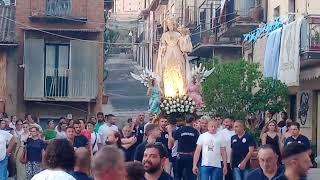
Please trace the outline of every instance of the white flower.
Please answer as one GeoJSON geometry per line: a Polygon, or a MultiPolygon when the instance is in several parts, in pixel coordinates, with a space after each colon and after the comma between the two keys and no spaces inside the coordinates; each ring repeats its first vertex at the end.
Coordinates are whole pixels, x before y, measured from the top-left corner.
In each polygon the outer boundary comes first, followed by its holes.
{"type": "Polygon", "coordinates": [[[192,99],[193,98],[189,97],[188,100],[191,101],[192,99]]]}
{"type": "Polygon", "coordinates": [[[173,105],[173,108],[176,108],[176,105],[173,105]]]}
{"type": "Polygon", "coordinates": [[[174,108],[173,112],[177,112],[176,108],[175,110],[174,108]]]}
{"type": "Polygon", "coordinates": [[[170,106],[172,103],[171,99],[169,102],[170,106]]]}
{"type": "Polygon", "coordinates": [[[196,102],[192,101],[192,105],[195,105],[195,103],[196,102]]]}
{"type": "Polygon", "coordinates": [[[173,109],[171,109],[170,112],[173,112],[173,109]]]}
{"type": "Polygon", "coordinates": [[[168,111],[166,111],[166,114],[170,114],[170,112],[168,111]]]}
{"type": "Polygon", "coordinates": [[[186,106],[182,105],[181,104],[181,108],[184,108],[186,106]]]}
{"type": "Polygon", "coordinates": [[[192,102],[190,102],[187,104],[192,105],[192,102]]]}
{"type": "Polygon", "coordinates": [[[177,111],[180,112],[181,110],[182,109],[178,108],[177,111]]]}
{"type": "Polygon", "coordinates": [[[182,108],[180,112],[185,112],[184,109],[183,110],[182,108]]]}
{"type": "Polygon", "coordinates": [[[184,107],[188,108],[191,106],[187,105],[184,107]]]}
{"type": "Polygon", "coordinates": [[[167,103],[167,100],[164,100],[163,103],[167,103]]]}
{"type": "Polygon", "coordinates": [[[173,100],[173,104],[176,104],[177,103],[176,100],[173,100]]]}
{"type": "Polygon", "coordinates": [[[187,98],[187,96],[184,96],[183,99],[186,100],[187,98]]]}
{"type": "Polygon", "coordinates": [[[180,104],[178,102],[177,107],[180,107],[180,104]]]}
{"type": "Polygon", "coordinates": [[[160,104],[160,107],[163,108],[165,106],[162,104],[160,104]]]}
{"type": "Polygon", "coordinates": [[[185,105],[186,104],[190,103],[188,101],[184,101],[185,105]]]}
{"type": "Polygon", "coordinates": [[[170,107],[165,107],[165,111],[166,109],[168,112],[169,108],[170,107]]]}

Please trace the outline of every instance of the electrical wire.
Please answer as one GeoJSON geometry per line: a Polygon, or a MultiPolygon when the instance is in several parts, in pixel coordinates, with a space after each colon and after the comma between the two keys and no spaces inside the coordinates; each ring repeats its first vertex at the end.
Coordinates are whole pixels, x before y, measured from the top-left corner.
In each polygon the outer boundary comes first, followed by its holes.
{"type": "MultiPolygon", "coordinates": [[[[69,36],[65,36],[60,34],[49,32],[51,31],[44,30],[30,26],[20,22],[7,17],[1,16],[0,17],[8,20],[12,22],[14,22],[19,25],[25,27],[29,28],[29,29],[41,32],[47,34],[63,38],[72,40],[76,40],[90,43],[105,44],[111,44],[103,41],[101,41],[88,40],[75,38],[69,36]]],[[[195,35],[201,33],[201,32],[205,32],[221,26],[225,24],[229,23],[235,20],[236,18],[233,19],[227,22],[221,24],[217,26],[211,28],[211,29],[199,32],[197,32],[190,35],[195,35]]]]}
{"type": "MultiPolygon", "coordinates": [[[[88,20],[84,20],[71,18],[60,16],[58,16],[58,18],[67,20],[77,22],[84,23],[97,24],[104,25],[108,25],[108,23],[88,20]]],[[[218,18],[230,15],[236,14],[239,11],[235,12],[234,12],[218,16],[219,17],[213,17],[209,19],[214,20],[218,18]]],[[[37,11],[33,11],[33,12],[38,13],[43,13],[43,11],[39,11],[41,10],[37,11]]],[[[205,17],[204,19],[200,19],[200,21],[205,20],[207,19],[205,17]]],[[[54,16],[46,15],[50,17],[56,17],[54,16]]],[[[118,20],[110,18],[113,20],[116,21],[118,20]]],[[[28,10],[32,10],[30,7],[28,10]]],[[[121,23],[121,21],[119,21],[117,22],[121,23]]],[[[131,22],[135,22],[133,21],[128,21],[131,22]]],[[[125,22],[127,21],[122,21],[125,22]]],[[[124,25],[123,27],[125,27],[124,25]]],[[[137,20],[138,22],[138,19],[137,20]]]]}

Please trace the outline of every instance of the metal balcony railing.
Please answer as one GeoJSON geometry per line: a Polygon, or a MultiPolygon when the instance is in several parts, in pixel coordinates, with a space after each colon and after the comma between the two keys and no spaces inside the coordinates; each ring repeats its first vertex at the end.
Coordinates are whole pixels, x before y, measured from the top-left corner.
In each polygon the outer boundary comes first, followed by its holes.
{"type": "Polygon", "coordinates": [[[96,79],[96,72],[87,72],[82,74],[82,77],[79,77],[73,78],[71,74],[71,70],[69,69],[54,69],[50,70],[48,69],[46,70],[45,81],[44,97],[59,98],[91,98],[90,93],[95,91],[95,87],[97,86],[96,79]]]}
{"type": "Polygon", "coordinates": [[[312,15],[314,16],[309,16],[305,18],[307,19],[303,22],[301,30],[301,48],[302,52],[307,51],[316,51],[320,52],[320,15],[312,15]]]}
{"type": "Polygon", "coordinates": [[[32,17],[36,17],[40,16],[41,17],[45,16],[52,17],[68,17],[73,18],[71,17],[78,18],[87,18],[87,0],[75,0],[77,1],[71,0],[30,0],[30,16],[32,17]]]}
{"type": "Polygon", "coordinates": [[[185,10],[185,25],[187,26],[191,24],[195,24],[197,21],[196,11],[195,6],[188,6],[185,10]]]}

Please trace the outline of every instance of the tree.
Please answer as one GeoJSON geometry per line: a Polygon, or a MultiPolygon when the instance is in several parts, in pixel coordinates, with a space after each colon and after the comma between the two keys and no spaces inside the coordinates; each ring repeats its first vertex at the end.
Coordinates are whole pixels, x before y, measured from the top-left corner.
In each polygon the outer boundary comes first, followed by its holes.
{"type": "MultiPolygon", "coordinates": [[[[226,64],[215,64],[215,71],[206,80],[202,85],[203,87],[203,97],[208,111],[214,114],[220,114],[224,116],[232,116],[236,118],[244,120],[248,113],[270,110],[274,112],[279,112],[286,108],[288,104],[288,87],[279,81],[271,79],[262,79],[262,73],[258,70],[259,64],[250,63],[242,59],[238,61],[226,64]],[[259,89],[255,92],[253,90],[255,89],[259,89]]],[[[206,66],[212,66],[208,62],[206,66]]]]}
{"type": "Polygon", "coordinates": [[[286,109],[287,106],[289,101],[288,96],[289,93],[288,88],[285,84],[278,80],[275,80],[271,78],[265,78],[260,81],[259,85],[259,89],[254,95],[253,103],[251,111],[253,112],[262,111],[269,111],[273,113],[277,113],[286,109]]]}

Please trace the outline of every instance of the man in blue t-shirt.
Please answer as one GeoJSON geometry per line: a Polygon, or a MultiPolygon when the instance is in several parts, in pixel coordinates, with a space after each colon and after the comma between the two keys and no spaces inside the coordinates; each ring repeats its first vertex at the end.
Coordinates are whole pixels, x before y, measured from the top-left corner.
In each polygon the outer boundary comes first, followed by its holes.
{"type": "Polygon", "coordinates": [[[246,177],[250,170],[250,159],[252,155],[255,146],[255,142],[253,137],[249,134],[245,132],[245,126],[243,121],[237,120],[234,124],[234,130],[236,134],[231,137],[231,163],[233,171],[233,179],[236,180],[242,180],[246,177]]]}
{"type": "Polygon", "coordinates": [[[175,179],[178,180],[182,179],[189,180],[195,180],[196,178],[192,171],[193,163],[193,158],[194,152],[196,148],[196,143],[199,136],[199,133],[197,129],[193,128],[193,123],[196,119],[192,116],[188,116],[186,119],[186,125],[185,125],[181,127],[177,130],[173,132],[170,130],[168,131],[169,137],[168,144],[174,144],[175,139],[176,140],[178,141],[178,146],[177,150],[178,154],[176,162],[176,170],[175,179]]]}
{"type": "Polygon", "coordinates": [[[259,146],[258,158],[260,167],[250,172],[246,178],[246,180],[272,180],[283,173],[284,171],[284,167],[278,163],[278,156],[274,146],[267,144],[260,147],[259,146]]]}
{"type": "Polygon", "coordinates": [[[309,139],[305,136],[301,134],[300,133],[300,124],[297,122],[292,122],[289,127],[289,132],[290,130],[291,136],[287,138],[286,139],[284,145],[286,146],[294,142],[296,142],[304,145],[308,148],[310,149],[311,147],[309,139]]]}

